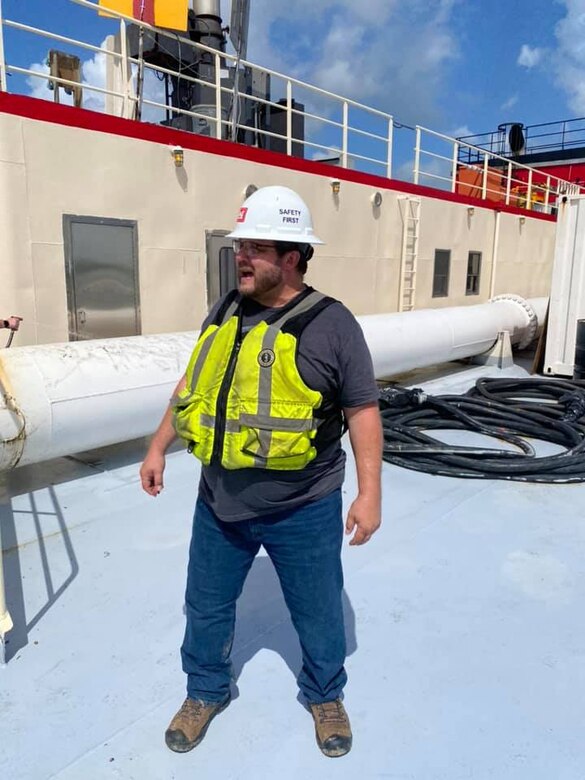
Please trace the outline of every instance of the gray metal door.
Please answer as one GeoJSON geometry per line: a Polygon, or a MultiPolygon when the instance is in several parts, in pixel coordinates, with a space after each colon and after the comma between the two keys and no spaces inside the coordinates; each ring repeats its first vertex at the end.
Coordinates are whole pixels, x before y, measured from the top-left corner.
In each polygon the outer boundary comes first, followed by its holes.
{"type": "Polygon", "coordinates": [[[83,340],[137,335],[141,333],[137,259],[137,227],[134,221],[67,215],[63,217],[66,266],[70,340],[83,340]]]}
{"type": "Polygon", "coordinates": [[[221,296],[225,295],[228,291],[237,287],[237,274],[231,239],[226,238],[227,231],[206,231],[207,265],[207,290],[208,304],[210,308],[221,296]]]}

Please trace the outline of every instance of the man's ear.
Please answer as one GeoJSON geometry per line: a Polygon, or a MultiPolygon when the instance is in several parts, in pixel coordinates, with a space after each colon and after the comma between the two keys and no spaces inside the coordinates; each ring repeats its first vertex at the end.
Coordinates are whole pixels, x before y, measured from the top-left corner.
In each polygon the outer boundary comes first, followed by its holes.
{"type": "Polygon", "coordinates": [[[301,257],[299,250],[292,250],[286,253],[285,262],[288,267],[292,269],[298,267],[301,257]]]}

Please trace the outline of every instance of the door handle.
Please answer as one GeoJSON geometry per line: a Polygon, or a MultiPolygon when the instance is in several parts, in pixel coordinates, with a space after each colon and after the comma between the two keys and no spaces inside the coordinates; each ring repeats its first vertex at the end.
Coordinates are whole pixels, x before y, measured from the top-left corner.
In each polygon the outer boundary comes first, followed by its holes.
{"type": "Polygon", "coordinates": [[[82,325],[86,323],[86,314],[85,310],[78,310],[78,323],[82,325]]]}

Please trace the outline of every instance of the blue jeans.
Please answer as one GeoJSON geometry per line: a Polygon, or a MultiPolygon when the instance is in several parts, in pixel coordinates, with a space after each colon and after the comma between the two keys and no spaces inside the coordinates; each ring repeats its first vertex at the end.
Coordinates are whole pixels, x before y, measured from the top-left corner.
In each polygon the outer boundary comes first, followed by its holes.
{"type": "Polygon", "coordinates": [[[347,678],[344,666],[346,650],[342,605],[343,578],[340,555],[343,532],[341,490],[337,489],[325,497],[294,509],[255,519],[228,523],[220,521],[200,497],[196,505],[190,551],[186,595],[187,627],[181,651],[183,668],[188,677],[187,691],[189,697],[209,702],[223,701],[229,695],[231,675],[230,655],[234,636],[236,601],[256,555],[262,545],[274,564],[292,620],[301,644],[303,663],[298,679],[300,689],[310,704],[333,700],[340,695],[347,678]]]}

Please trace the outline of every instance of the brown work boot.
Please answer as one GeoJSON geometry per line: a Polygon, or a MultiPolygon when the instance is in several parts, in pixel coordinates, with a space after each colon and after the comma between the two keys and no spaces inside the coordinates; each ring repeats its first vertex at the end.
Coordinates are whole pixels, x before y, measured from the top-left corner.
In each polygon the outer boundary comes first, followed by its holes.
{"type": "Polygon", "coordinates": [[[171,750],[182,753],[190,751],[203,740],[211,720],[228,706],[231,696],[219,703],[208,703],[188,697],[172,720],[165,734],[165,742],[171,750]]]}
{"type": "Polygon", "coordinates": [[[352,733],[348,716],[340,699],[333,701],[309,705],[314,719],[317,744],[325,755],[329,757],[338,757],[344,755],[350,751],[352,744],[352,733]]]}

